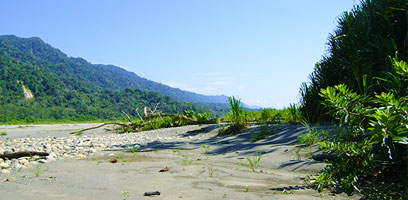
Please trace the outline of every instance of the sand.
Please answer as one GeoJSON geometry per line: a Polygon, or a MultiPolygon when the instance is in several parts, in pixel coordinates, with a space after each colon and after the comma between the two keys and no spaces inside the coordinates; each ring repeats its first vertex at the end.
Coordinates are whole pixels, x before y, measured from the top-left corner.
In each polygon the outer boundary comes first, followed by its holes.
{"type": "MultiPolygon", "coordinates": [[[[277,133],[267,138],[253,143],[249,141],[251,135],[260,131],[260,127],[253,127],[240,134],[231,136],[215,137],[218,132],[217,125],[186,127],[182,136],[188,139],[181,141],[155,141],[147,143],[140,149],[134,152],[124,149],[107,150],[96,156],[92,156],[82,160],[62,160],[38,165],[28,169],[22,169],[0,176],[0,199],[39,199],[43,200],[54,199],[200,199],[348,199],[358,199],[358,196],[349,197],[343,194],[335,195],[327,191],[319,193],[311,189],[306,189],[282,191],[273,190],[272,188],[303,185],[305,176],[316,173],[327,164],[305,159],[298,160],[295,153],[297,136],[305,131],[302,126],[291,125],[285,126],[277,133]],[[262,154],[259,167],[253,171],[249,166],[247,158],[255,158],[255,153],[262,154]],[[143,196],[145,192],[159,191],[160,195],[151,197],[143,196]],[[158,171],[167,167],[169,171],[163,172],[158,171]],[[116,159],[117,163],[111,163],[111,159],[116,159]]],[[[72,124],[70,125],[33,125],[28,127],[8,126],[0,126],[0,131],[6,130],[8,138],[25,137],[44,137],[49,136],[58,137],[69,136],[70,132],[84,128],[94,126],[98,124],[72,124]]],[[[112,134],[102,129],[96,129],[85,134],[112,134]]],[[[161,129],[156,134],[182,130],[183,129],[161,129]]]]}

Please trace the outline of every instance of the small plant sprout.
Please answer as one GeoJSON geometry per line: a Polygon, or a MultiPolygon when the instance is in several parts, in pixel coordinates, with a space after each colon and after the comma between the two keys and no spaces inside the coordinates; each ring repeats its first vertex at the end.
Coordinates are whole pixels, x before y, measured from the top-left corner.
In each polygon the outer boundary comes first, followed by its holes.
{"type": "Polygon", "coordinates": [[[83,135],[83,131],[82,130],[80,131],[75,132],[75,135],[78,136],[83,135]]]}
{"type": "Polygon", "coordinates": [[[130,193],[126,188],[123,192],[122,190],[122,194],[124,198],[124,200],[125,200],[130,197],[130,193]]]}
{"type": "Polygon", "coordinates": [[[184,159],[183,161],[183,165],[190,165],[194,162],[192,160],[184,159]]]}
{"type": "Polygon", "coordinates": [[[208,145],[203,144],[202,147],[204,150],[204,154],[209,154],[210,152],[210,146],[208,145]]]}
{"type": "Polygon", "coordinates": [[[50,170],[49,169],[48,167],[45,169],[43,169],[41,165],[36,165],[36,166],[32,171],[36,178],[37,177],[38,177],[46,171],[50,170]]]}
{"type": "Polygon", "coordinates": [[[211,165],[209,168],[208,166],[208,169],[209,177],[213,177],[213,174],[215,170],[211,165]]]}
{"type": "Polygon", "coordinates": [[[0,132],[0,136],[6,136],[7,134],[7,133],[3,131],[4,132],[0,132]]]}
{"type": "Polygon", "coordinates": [[[304,151],[305,153],[305,157],[309,157],[309,156],[313,155],[313,145],[314,145],[319,142],[324,135],[327,134],[327,130],[319,130],[315,128],[311,128],[309,124],[305,123],[303,124],[306,130],[306,133],[298,136],[298,144],[300,144],[300,146],[296,149],[295,153],[298,160],[302,159],[301,158],[301,152],[304,151]]]}
{"type": "Polygon", "coordinates": [[[255,170],[259,167],[260,161],[261,163],[262,154],[261,154],[257,152],[256,153],[254,156],[246,156],[246,158],[248,162],[248,167],[252,169],[253,172],[255,172],[255,170]]]}
{"type": "Polygon", "coordinates": [[[128,151],[128,152],[135,153],[139,151],[141,149],[135,146],[133,146],[129,148],[128,151]]]}
{"type": "Polygon", "coordinates": [[[175,153],[180,154],[180,149],[173,149],[173,154],[177,154],[175,153]]]}

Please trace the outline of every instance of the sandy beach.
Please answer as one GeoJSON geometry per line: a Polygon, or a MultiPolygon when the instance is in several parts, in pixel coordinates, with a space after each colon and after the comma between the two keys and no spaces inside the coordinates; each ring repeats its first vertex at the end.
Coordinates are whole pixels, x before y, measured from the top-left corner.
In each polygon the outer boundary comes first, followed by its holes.
{"type": "MultiPolygon", "coordinates": [[[[217,137],[218,125],[189,126],[165,129],[136,133],[129,133],[128,137],[137,136],[138,140],[128,140],[133,144],[119,145],[112,145],[81,158],[69,157],[50,162],[40,163],[27,168],[10,169],[10,173],[0,175],[0,195],[2,199],[123,199],[292,199],[357,199],[358,197],[349,197],[343,194],[336,195],[327,191],[320,193],[306,187],[303,180],[306,175],[315,173],[323,168],[326,164],[306,159],[298,159],[295,153],[297,136],[305,132],[303,126],[293,125],[287,125],[282,127],[279,132],[265,139],[252,143],[249,139],[253,133],[260,132],[260,127],[253,127],[237,135],[217,137]],[[248,159],[256,159],[256,154],[262,155],[258,167],[251,169],[248,159]],[[159,191],[161,195],[144,196],[144,192],[154,192],[159,191]]],[[[31,137],[35,138],[54,137],[68,138],[72,137],[92,139],[98,137],[108,137],[118,135],[101,128],[85,132],[80,136],[74,136],[68,133],[99,124],[66,124],[58,125],[0,126],[0,132],[5,131],[8,135],[0,137],[2,141],[21,138],[31,137]]]]}

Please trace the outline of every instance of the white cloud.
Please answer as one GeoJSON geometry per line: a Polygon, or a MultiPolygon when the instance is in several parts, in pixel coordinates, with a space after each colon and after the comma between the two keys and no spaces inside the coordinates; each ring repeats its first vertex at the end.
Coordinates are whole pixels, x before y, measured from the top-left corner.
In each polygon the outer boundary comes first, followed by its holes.
{"type": "Polygon", "coordinates": [[[208,82],[207,85],[224,86],[227,85],[232,85],[232,82],[226,81],[214,81],[212,82],[208,82]]]}

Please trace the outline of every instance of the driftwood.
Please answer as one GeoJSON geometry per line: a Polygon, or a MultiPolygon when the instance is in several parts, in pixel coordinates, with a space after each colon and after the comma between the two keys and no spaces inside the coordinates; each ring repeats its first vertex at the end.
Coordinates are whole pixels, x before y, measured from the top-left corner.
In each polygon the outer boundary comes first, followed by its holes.
{"type": "MultiPolygon", "coordinates": [[[[166,114],[156,113],[160,103],[157,103],[154,109],[153,110],[145,106],[143,110],[143,113],[144,117],[142,117],[138,110],[138,108],[134,108],[137,114],[141,121],[146,122],[148,122],[152,120],[157,118],[170,117],[177,121],[178,120],[179,122],[176,122],[176,125],[180,125],[179,123],[180,121],[184,121],[188,124],[198,124],[198,123],[197,119],[188,117],[186,115],[174,114],[166,114]]],[[[128,128],[128,129],[132,129],[132,131],[137,131],[142,129],[145,125],[145,123],[143,123],[139,124],[132,121],[130,117],[126,112],[122,111],[122,115],[123,113],[127,118],[130,124],[118,123],[110,122],[112,123],[105,123],[101,125],[94,127],[83,129],[79,131],[79,132],[95,129],[102,127],[106,125],[117,125],[128,128]]],[[[215,123],[217,119],[212,119],[212,120],[207,123],[215,123]]],[[[77,131],[70,133],[73,134],[78,132],[78,131],[77,131]]]]}
{"type": "Polygon", "coordinates": [[[126,112],[122,111],[123,114],[127,117],[129,122],[132,124],[134,124],[134,123],[126,112]]]}
{"type": "Polygon", "coordinates": [[[49,155],[49,153],[43,152],[27,151],[23,151],[25,152],[17,152],[11,153],[0,155],[0,158],[5,159],[16,159],[21,157],[25,157],[40,156],[44,157],[49,155]]]}
{"type": "MultiPolygon", "coordinates": [[[[108,125],[117,125],[127,127],[129,127],[129,125],[121,123],[109,122],[111,123],[105,123],[101,125],[94,127],[92,127],[80,130],[81,132],[89,130],[95,129],[108,125]]],[[[72,132],[69,134],[74,134],[78,132],[79,131],[74,131],[76,132],[72,132]]]]}
{"type": "Polygon", "coordinates": [[[331,154],[323,153],[321,154],[317,154],[312,156],[312,159],[318,161],[331,161],[335,159],[335,158],[339,156],[335,154],[331,154]]]}

